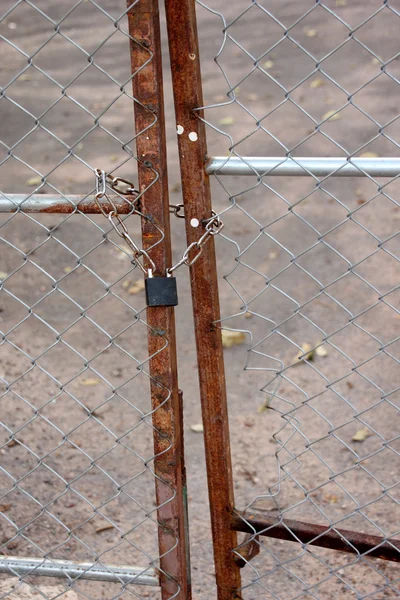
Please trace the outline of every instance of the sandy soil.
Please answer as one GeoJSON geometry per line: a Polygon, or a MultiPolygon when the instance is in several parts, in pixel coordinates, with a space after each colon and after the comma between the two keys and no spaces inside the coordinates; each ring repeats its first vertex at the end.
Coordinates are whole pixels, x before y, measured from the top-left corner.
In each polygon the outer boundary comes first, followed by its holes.
{"type": "MultiPolygon", "coordinates": [[[[243,343],[225,350],[237,507],[258,511],[284,511],[285,516],[385,536],[396,534],[399,518],[398,496],[399,322],[399,183],[365,178],[328,179],[318,190],[312,178],[271,178],[231,177],[213,182],[214,208],[224,212],[224,236],[217,240],[223,325],[246,332],[243,343]],[[275,372],[294,363],[302,344],[316,345],[326,338],[326,355],[290,368],[277,377],[275,372]],[[355,433],[367,428],[364,441],[353,441],[355,433]],[[274,410],[256,411],[269,399],[274,410]]],[[[152,459],[152,429],[139,418],[149,410],[148,376],[135,368],[147,358],[143,292],[130,293],[141,277],[101,216],[0,216],[1,277],[5,279],[0,299],[0,324],[4,343],[0,344],[1,407],[0,535],[1,553],[120,564],[146,565],[158,556],[154,519],[153,477],[145,465],[152,459]],[[13,433],[20,443],[7,444],[13,433]]],[[[236,93],[233,102],[215,57],[223,42],[221,17],[201,7],[198,12],[206,106],[209,155],[227,155],[232,144],[239,155],[283,156],[288,148],[294,156],[398,155],[398,58],[380,67],[399,51],[394,0],[320,65],[326,75],[313,74],[315,63],[298,44],[319,60],[348,38],[348,31],[327,9],[355,27],[383,5],[376,1],[323,2],[274,0],[251,6],[239,1],[210,0],[209,7],[223,11],[228,23],[244,13],[228,30],[229,37],[218,60],[236,93]],[[289,26],[312,7],[316,8],[291,29],[290,38],[273,47],[282,34],[279,26],[260,6],[289,26]],[[343,106],[340,116],[315,129],[315,123],[343,106]]],[[[34,192],[37,172],[47,177],[41,192],[90,194],[94,186],[92,168],[116,169],[122,177],[135,178],[135,162],[122,149],[133,137],[132,101],[119,90],[130,79],[127,38],[90,2],[83,2],[36,0],[22,3],[0,23],[0,33],[12,43],[1,42],[0,86],[8,86],[1,103],[0,190],[10,193],[34,192]],[[72,10],[63,21],[58,35],[39,9],[56,22],[72,10]],[[90,64],[78,45],[91,53],[109,36],[90,64]]],[[[396,598],[400,593],[395,565],[264,538],[259,556],[243,570],[245,600],[308,598],[396,598]]],[[[180,303],[177,312],[180,386],[184,392],[193,588],[194,599],[215,598],[203,441],[189,426],[201,422],[188,274],[183,268],[177,273],[180,303]]],[[[79,581],[72,588],[78,598],[160,597],[154,589],[79,581]]],[[[170,77],[167,69],[165,77],[170,193],[172,203],[181,201],[170,77]]],[[[60,597],[60,582],[30,578],[46,597],[60,597]]],[[[186,245],[181,221],[173,222],[174,258],[180,257],[186,245]]],[[[123,0],[97,2],[115,18],[124,11],[123,0]]],[[[132,216],[127,225],[137,240],[139,225],[132,216]]],[[[16,3],[2,0],[0,16],[16,3]]],[[[168,55],[165,43],[162,56],[167,67],[168,55]]]]}

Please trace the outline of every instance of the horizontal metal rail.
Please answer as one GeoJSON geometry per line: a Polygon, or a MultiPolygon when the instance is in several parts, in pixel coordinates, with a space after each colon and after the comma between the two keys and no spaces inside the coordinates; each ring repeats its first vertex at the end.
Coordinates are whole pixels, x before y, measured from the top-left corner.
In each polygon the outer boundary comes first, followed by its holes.
{"type": "Polygon", "coordinates": [[[400,158],[349,158],[301,157],[297,158],[273,157],[234,157],[211,157],[206,165],[206,173],[211,174],[238,176],[260,176],[264,175],[275,176],[306,176],[325,177],[329,176],[342,177],[361,177],[365,176],[394,178],[400,174],[400,158]]]}
{"type": "Polygon", "coordinates": [[[26,557],[10,557],[0,556],[0,573],[6,573],[10,575],[48,576],[74,580],[74,579],[91,580],[106,582],[143,585],[152,586],[159,586],[159,579],[154,569],[150,568],[147,569],[134,566],[130,567],[128,566],[102,565],[59,560],[48,560],[26,557]]]}
{"type": "MultiPolygon", "coordinates": [[[[42,194],[8,194],[0,197],[0,213],[11,213],[19,211],[26,213],[63,213],[67,214],[75,212],[90,213],[100,213],[99,209],[94,199],[94,196],[70,195],[65,197],[60,195],[42,194]]],[[[127,214],[133,210],[133,204],[129,200],[129,195],[124,198],[118,195],[109,195],[118,211],[119,214],[127,214]]],[[[112,208],[106,197],[99,200],[100,205],[104,207],[105,212],[109,212],[112,208]]]]}
{"type": "Polygon", "coordinates": [[[388,539],[378,536],[366,534],[355,531],[340,529],[289,519],[280,519],[270,513],[261,514],[245,513],[238,511],[232,515],[232,529],[243,532],[294,542],[322,547],[338,551],[357,554],[372,558],[378,558],[396,562],[400,562],[400,539],[388,539]]]}

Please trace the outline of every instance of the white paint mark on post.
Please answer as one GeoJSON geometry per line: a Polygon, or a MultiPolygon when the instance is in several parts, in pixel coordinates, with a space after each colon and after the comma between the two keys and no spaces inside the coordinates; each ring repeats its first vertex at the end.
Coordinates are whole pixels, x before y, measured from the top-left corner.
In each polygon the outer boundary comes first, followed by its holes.
{"type": "Polygon", "coordinates": [[[195,228],[199,226],[199,220],[196,218],[192,218],[190,222],[191,226],[195,228]]]}
{"type": "Polygon", "coordinates": [[[188,137],[189,137],[190,140],[194,142],[197,141],[198,137],[197,133],[195,132],[190,132],[188,137]]]}
{"type": "Polygon", "coordinates": [[[179,135],[183,135],[181,134],[185,131],[184,130],[183,126],[179,125],[177,127],[177,134],[179,135]]]}

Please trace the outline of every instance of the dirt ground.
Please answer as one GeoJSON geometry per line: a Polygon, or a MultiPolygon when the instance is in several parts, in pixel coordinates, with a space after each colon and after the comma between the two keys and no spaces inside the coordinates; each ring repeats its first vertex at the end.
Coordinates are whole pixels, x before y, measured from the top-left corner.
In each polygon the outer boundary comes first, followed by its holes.
{"type": "MultiPolygon", "coordinates": [[[[225,350],[236,506],[257,512],[282,511],[285,517],[383,536],[397,536],[399,517],[399,290],[399,182],[366,178],[330,178],[318,187],[313,177],[288,178],[222,177],[212,182],[214,210],[223,211],[224,231],[217,241],[223,326],[239,331],[238,344],[225,350]],[[312,360],[296,365],[298,351],[324,342],[324,352],[313,353],[312,360]]],[[[157,555],[151,429],[142,416],[150,411],[147,374],[135,368],[147,359],[144,292],[135,285],[142,277],[101,216],[12,215],[0,215],[1,272],[0,319],[1,468],[0,473],[0,553],[11,555],[147,566],[157,555]],[[11,435],[20,443],[8,444],[11,435]]],[[[230,146],[240,156],[302,156],[399,156],[398,88],[399,60],[397,1],[328,0],[324,2],[272,0],[257,3],[210,1],[198,10],[209,155],[228,156],[230,146]],[[223,22],[218,10],[231,25],[221,54],[223,22]],[[354,28],[365,22],[349,40],[349,30],[330,11],[354,28]],[[273,16],[291,31],[281,43],[282,29],[273,16]]],[[[127,37],[90,1],[2,0],[0,18],[18,4],[0,23],[1,44],[0,86],[5,88],[0,106],[0,190],[4,193],[90,194],[94,188],[93,168],[98,167],[134,180],[137,168],[122,147],[132,141],[133,121],[129,82],[130,70],[127,37]],[[46,177],[45,186],[37,181],[38,173],[46,177]],[[64,18],[57,34],[53,24],[64,18]]],[[[259,556],[242,571],[245,600],[310,598],[397,598],[400,594],[398,571],[394,563],[264,538],[259,556]]],[[[201,420],[188,272],[181,268],[177,273],[180,304],[176,310],[180,386],[184,395],[193,599],[216,598],[202,435],[190,429],[201,420]]],[[[170,196],[172,204],[181,201],[178,160],[167,47],[163,41],[170,196]]],[[[72,588],[78,598],[159,598],[154,588],[78,581],[72,588]]],[[[63,598],[59,581],[30,578],[46,598],[63,598]]],[[[173,220],[173,259],[178,259],[186,247],[182,221],[173,220]]],[[[115,18],[124,11],[124,1],[99,0],[96,4],[115,18]]],[[[140,228],[134,215],[126,221],[134,239],[138,239],[140,228]]],[[[0,592],[10,598],[25,597],[11,594],[4,580],[0,592]]]]}

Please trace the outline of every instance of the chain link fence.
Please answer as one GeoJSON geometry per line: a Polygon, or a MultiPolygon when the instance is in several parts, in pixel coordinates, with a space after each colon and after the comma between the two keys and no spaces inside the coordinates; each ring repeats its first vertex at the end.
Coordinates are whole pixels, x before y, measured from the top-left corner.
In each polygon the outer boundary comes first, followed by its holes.
{"type": "MultiPolygon", "coordinates": [[[[147,128],[134,127],[133,105],[144,107],[132,94],[130,43],[142,51],[144,46],[129,34],[127,11],[140,12],[143,3],[105,0],[91,1],[4,0],[0,9],[1,80],[0,203],[1,282],[0,312],[0,387],[2,412],[0,432],[0,573],[1,598],[140,598],[159,597],[159,575],[169,580],[167,598],[177,597],[181,586],[162,569],[178,540],[159,549],[158,538],[164,534],[156,511],[168,510],[178,491],[157,474],[156,461],[173,445],[166,428],[157,428],[158,414],[170,408],[171,388],[159,386],[157,406],[151,404],[150,383],[156,381],[148,361],[163,360],[170,342],[161,330],[150,357],[146,339],[153,330],[146,320],[143,275],[132,257],[131,248],[122,240],[112,223],[100,214],[94,214],[95,168],[136,182],[139,170],[135,144],[159,124],[156,117],[147,128]],[[154,450],[153,439],[162,439],[163,449],[154,450]],[[163,497],[156,500],[155,487],[163,485],[163,497]],[[47,576],[61,578],[55,586],[47,576]]],[[[131,197],[107,186],[107,194],[112,195],[131,237],[141,249],[141,224],[131,197]]],[[[134,76],[155,59],[150,48],[134,76]]],[[[141,195],[160,179],[157,169],[152,168],[152,179],[141,195]]]]}
{"type": "Polygon", "coordinates": [[[399,308],[399,178],[399,113],[397,104],[400,68],[397,30],[400,6],[396,1],[363,2],[355,0],[219,2],[198,0],[205,99],[204,116],[208,134],[209,172],[213,174],[213,206],[226,226],[217,239],[217,255],[223,280],[220,287],[230,415],[236,506],[240,511],[236,529],[249,532],[235,552],[242,567],[242,591],[244,599],[345,598],[394,598],[400,595],[398,569],[392,561],[399,561],[399,308]],[[245,364],[245,373],[239,373],[240,360],[245,364]]]}

